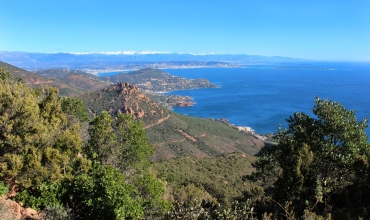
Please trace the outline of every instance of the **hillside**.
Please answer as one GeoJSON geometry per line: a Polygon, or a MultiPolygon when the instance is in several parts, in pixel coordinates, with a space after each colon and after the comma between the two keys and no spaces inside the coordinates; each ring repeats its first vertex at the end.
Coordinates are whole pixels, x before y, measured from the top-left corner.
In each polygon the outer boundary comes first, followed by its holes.
{"type": "MultiPolygon", "coordinates": [[[[48,86],[52,86],[58,88],[61,96],[74,96],[79,95],[85,104],[91,116],[99,115],[102,111],[106,110],[112,115],[123,113],[129,113],[139,120],[143,120],[144,128],[147,132],[147,136],[157,150],[152,160],[160,160],[182,156],[208,157],[225,153],[240,152],[252,155],[258,152],[264,142],[250,135],[242,133],[229,125],[217,120],[196,118],[177,114],[166,109],[150,99],[149,96],[139,91],[139,87],[128,83],[119,83],[103,89],[100,89],[94,92],[87,92],[93,89],[99,89],[97,85],[106,87],[108,85],[102,81],[96,84],[96,80],[88,78],[81,74],[68,71],[58,70],[48,72],[44,71],[38,72],[39,74],[54,78],[45,78],[41,76],[10,65],[5,63],[0,63],[2,67],[6,69],[15,76],[23,78],[28,86],[35,87],[39,87],[44,88],[48,86]]],[[[133,79],[141,80],[148,79],[170,79],[174,77],[159,70],[149,69],[128,74],[127,75],[133,79]]]]}
{"type": "Polygon", "coordinates": [[[73,86],[84,89],[88,91],[94,91],[108,87],[110,84],[106,81],[102,80],[100,77],[77,70],[55,69],[48,69],[44,70],[38,70],[33,72],[35,73],[46,78],[51,78],[55,81],[62,84],[66,84],[72,86],[73,86]]]}
{"type": "Polygon", "coordinates": [[[174,200],[181,201],[191,201],[194,199],[201,201],[204,199],[210,201],[216,201],[221,203],[230,205],[233,200],[242,198],[244,192],[250,189],[250,182],[243,180],[242,176],[251,174],[254,169],[250,164],[255,161],[255,157],[240,153],[232,153],[230,154],[209,158],[204,158],[184,157],[153,163],[153,169],[156,171],[159,178],[166,181],[171,190],[172,195],[174,200]]]}
{"type": "Polygon", "coordinates": [[[155,146],[156,150],[153,160],[160,160],[185,156],[205,157],[214,156],[225,153],[240,152],[252,155],[258,152],[263,143],[262,141],[248,134],[242,133],[237,130],[226,123],[217,120],[196,118],[177,114],[161,107],[156,103],[152,101],[144,94],[139,91],[137,86],[126,83],[119,83],[108,88],[97,91],[84,94],[80,96],[91,115],[99,115],[104,109],[114,115],[121,113],[130,113],[137,119],[143,120],[144,128],[151,143],[155,146]]]}
{"type": "Polygon", "coordinates": [[[193,89],[202,88],[217,88],[218,86],[211,83],[206,79],[201,78],[199,79],[186,79],[181,77],[170,75],[170,74],[158,69],[147,68],[141,70],[124,73],[111,76],[102,77],[103,80],[109,81],[113,83],[126,82],[137,85],[141,90],[149,92],[157,92],[177,90],[193,89]]]}
{"type": "Polygon", "coordinates": [[[55,87],[59,89],[59,94],[62,96],[76,96],[84,93],[88,91],[87,89],[76,86],[72,84],[70,84],[50,78],[46,78],[34,73],[25,70],[11,65],[0,61],[0,68],[4,68],[4,69],[12,74],[16,77],[24,79],[25,84],[33,88],[38,88],[55,87]]]}
{"type": "Polygon", "coordinates": [[[76,74],[90,78],[97,80],[101,80],[102,79],[98,76],[84,72],[79,70],[61,69],[41,69],[43,70],[38,70],[32,71],[35,73],[46,78],[64,78],[71,74],[76,74]]]}

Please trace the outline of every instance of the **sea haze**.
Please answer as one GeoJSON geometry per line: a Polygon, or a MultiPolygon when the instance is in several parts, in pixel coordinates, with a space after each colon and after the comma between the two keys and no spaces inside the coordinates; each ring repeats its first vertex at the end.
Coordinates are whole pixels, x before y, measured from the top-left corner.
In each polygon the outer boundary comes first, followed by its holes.
{"type": "Polygon", "coordinates": [[[316,96],[322,99],[330,98],[331,100],[340,102],[347,109],[356,110],[356,117],[361,120],[365,117],[370,118],[370,63],[287,63],[289,64],[244,66],[246,68],[213,68],[191,69],[169,69],[165,71],[173,75],[189,78],[207,78],[213,83],[220,85],[220,89],[205,89],[174,91],[170,93],[192,97],[196,103],[193,107],[174,108],[175,112],[203,118],[225,118],[235,125],[252,127],[256,132],[262,134],[275,132],[280,125],[287,127],[286,119],[295,112],[304,112],[312,116],[312,110],[316,96]]]}

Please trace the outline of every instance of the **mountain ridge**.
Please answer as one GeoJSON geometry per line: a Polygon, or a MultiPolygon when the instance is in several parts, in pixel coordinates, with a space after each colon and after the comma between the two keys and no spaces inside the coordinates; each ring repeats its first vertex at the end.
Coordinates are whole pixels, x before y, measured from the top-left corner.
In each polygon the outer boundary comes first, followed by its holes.
{"type": "Polygon", "coordinates": [[[244,64],[272,63],[281,62],[297,62],[303,60],[287,57],[274,56],[270,57],[266,56],[241,54],[198,54],[165,53],[125,54],[107,54],[95,53],[83,54],[61,53],[40,53],[18,52],[12,52],[0,51],[0,59],[8,63],[24,68],[28,70],[57,68],[74,69],[78,69],[82,70],[91,69],[103,72],[107,72],[107,70],[141,69],[147,67],[159,67],[166,68],[166,66],[172,68],[217,67],[239,67],[244,64]]]}

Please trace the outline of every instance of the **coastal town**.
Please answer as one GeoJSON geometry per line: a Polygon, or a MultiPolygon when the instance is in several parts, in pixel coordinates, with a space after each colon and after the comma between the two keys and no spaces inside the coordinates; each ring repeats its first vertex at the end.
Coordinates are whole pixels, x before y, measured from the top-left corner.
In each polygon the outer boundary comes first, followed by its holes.
{"type": "Polygon", "coordinates": [[[123,63],[119,64],[109,63],[110,64],[102,63],[104,64],[96,63],[91,63],[88,65],[84,65],[78,68],[80,70],[84,72],[96,75],[103,73],[114,72],[125,72],[138,70],[147,68],[160,69],[173,69],[208,68],[236,68],[242,65],[234,63],[218,62],[211,62],[189,61],[171,61],[169,62],[147,62],[137,63],[139,62],[131,63],[123,63]]]}

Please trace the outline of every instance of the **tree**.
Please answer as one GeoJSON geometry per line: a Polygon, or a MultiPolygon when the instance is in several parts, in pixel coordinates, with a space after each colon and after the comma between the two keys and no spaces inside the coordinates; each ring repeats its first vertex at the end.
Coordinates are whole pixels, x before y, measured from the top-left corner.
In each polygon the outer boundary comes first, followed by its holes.
{"type": "Polygon", "coordinates": [[[100,164],[104,167],[108,166],[118,170],[124,181],[121,183],[131,187],[135,186],[131,197],[140,202],[141,208],[146,217],[151,216],[155,216],[169,208],[169,204],[163,199],[164,187],[163,183],[156,178],[149,168],[150,164],[148,157],[154,153],[154,147],[148,142],[142,122],[134,120],[130,114],[123,114],[117,115],[116,121],[112,119],[108,112],[104,111],[90,123],[89,133],[90,137],[87,150],[87,155],[90,155],[96,163],[100,164]]]}
{"type": "Polygon", "coordinates": [[[75,117],[82,122],[86,122],[89,121],[89,116],[86,110],[82,101],[76,98],[64,97],[65,98],[61,98],[61,106],[63,110],[63,112],[72,116],[75,117]]]}
{"type": "Polygon", "coordinates": [[[82,149],[82,144],[80,136],[80,127],[79,123],[69,123],[67,114],[63,112],[57,89],[51,88],[46,89],[44,95],[40,97],[36,92],[25,85],[21,80],[13,78],[11,75],[3,70],[0,70],[0,179],[5,183],[11,185],[10,189],[14,193],[19,190],[30,189],[46,181],[53,182],[72,178],[76,170],[75,163],[81,164],[85,163],[84,158],[78,156],[82,149]]]}
{"type": "MultiPolygon", "coordinates": [[[[258,160],[253,164],[257,171],[248,177],[252,179],[257,183],[265,180],[265,194],[277,208],[278,212],[286,216],[302,216],[305,209],[320,215],[334,214],[347,207],[343,206],[344,198],[349,199],[348,190],[358,183],[358,169],[366,170],[369,159],[370,146],[365,131],[367,127],[367,118],[359,122],[355,116],[354,111],[348,111],[339,103],[316,98],[316,104],[313,109],[316,119],[304,113],[296,113],[287,120],[289,127],[285,129],[280,128],[274,136],[279,142],[275,145],[268,145],[264,146],[258,156],[258,160]]],[[[357,201],[351,201],[359,205],[357,201]]],[[[360,215],[351,217],[362,217],[360,215]]]]}
{"type": "Polygon", "coordinates": [[[149,156],[152,156],[154,153],[154,147],[149,142],[144,129],[143,128],[143,122],[134,120],[131,114],[118,114],[117,117],[117,121],[116,125],[117,129],[117,136],[119,145],[115,150],[114,154],[117,158],[116,159],[117,167],[121,170],[125,169],[127,170],[131,169],[140,170],[146,169],[150,166],[149,160],[149,156]]]}
{"type": "Polygon", "coordinates": [[[110,165],[102,165],[98,162],[94,162],[92,167],[88,173],[83,173],[76,176],[74,180],[65,184],[68,190],[64,195],[64,201],[68,202],[69,207],[73,207],[76,216],[80,219],[136,219],[144,216],[143,206],[140,201],[135,198],[139,190],[135,186],[125,181],[125,176],[123,175],[116,169],[110,165]]]}
{"type": "Polygon", "coordinates": [[[154,148],[148,141],[145,131],[142,127],[143,125],[141,121],[135,121],[130,114],[118,114],[116,122],[112,119],[108,112],[104,111],[90,123],[89,135],[90,133],[89,150],[89,154],[98,159],[103,164],[109,164],[123,172],[128,172],[127,175],[134,170],[136,171],[145,170],[150,165],[148,157],[154,153],[154,148]]]}
{"type": "Polygon", "coordinates": [[[113,120],[107,111],[103,111],[102,114],[94,118],[94,120],[90,122],[89,134],[90,138],[86,149],[86,153],[88,157],[96,160],[103,164],[107,164],[112,154],[113,149],[116,144],[116,135],[112,127],[113,120]]]}

